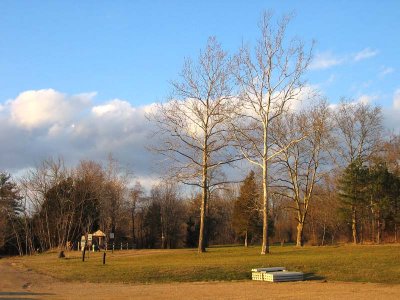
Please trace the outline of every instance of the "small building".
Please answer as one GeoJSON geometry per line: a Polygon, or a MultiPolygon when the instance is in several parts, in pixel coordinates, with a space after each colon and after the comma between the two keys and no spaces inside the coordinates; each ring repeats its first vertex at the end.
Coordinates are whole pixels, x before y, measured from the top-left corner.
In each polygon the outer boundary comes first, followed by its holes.
{"type": "Polygon", "coordinates": [[[104,248],[105,246],[105,239],[106,237],[105,233],[100,230],[98,230],[92,234],[93,240],[93,244],[95,245],[100,249],[104,248]]]}

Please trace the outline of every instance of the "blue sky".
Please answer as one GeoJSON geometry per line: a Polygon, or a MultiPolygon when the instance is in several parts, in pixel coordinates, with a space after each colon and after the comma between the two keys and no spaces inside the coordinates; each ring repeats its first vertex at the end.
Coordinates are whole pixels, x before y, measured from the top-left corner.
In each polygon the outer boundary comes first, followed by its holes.
{"type": "Polygon", "coordinates": [[[380,105],[384,108],[385,125],[400,132],[400,33],[400,1],[182,1],[4,1],[0,3],[0,138],[4,150],[0,158],[0,169],[20,173],[46,157],[61,155],[71,164],[83,159],[104,160],[110,152],[124,164],[129,164],[145,184],[153,183],[155,176],[149,168],[151,159],[145,149],[147,124],[143,115],[153,102],[165,101],[170,91],[169,80],[175,79],[181,69],[184,57],[196,57],[209,36],[215,36],[230,54],[234,54],[242,43],[253,45],[259,33],[257,25],[263,10],[272,10],[278,17],[286,13],[296,14],[288,28],[288,36],[301,38],[308,45],[315,39],[314,60],[307,74],[309,84],[319,89],[332,104],[345,97],[380,105]]]}
{"type": "Polygon", "coordinates": [[[271,9],[278,15],[289,12],[297,14],[289,28],[289,35],[298,36],[308,43],[314,38],[317,42],[314,54],[345,61],[329,68],[312,71],[308,76],[310,83],[319,84],[332,103],[342,96],[355,98],[365,94],[379,96],[377,102],[388,106],[395,90],[400,86],[399,79],[400,63],[399,54],[400,36],[397,31],[400,26],[400,1],[394,1],[86,1],[0,1],[0,102],[14,98],[22,91],[51,88],[70,94],[97,91],[96,101],[103,101],[113,98],[123,98],[136,105],[163,100],[169,91],[168,80],[175,78],[180,70],[184,56],[196,56],[205,43],[208,36],[215,35],[229,52],[234,53],[242,41],[252,44],[258,35],[257,25],[261,12],[265,9],[271,9]],[[365,49],[377,52],[375,56],[355,63],[349,57],[365,49]]]}

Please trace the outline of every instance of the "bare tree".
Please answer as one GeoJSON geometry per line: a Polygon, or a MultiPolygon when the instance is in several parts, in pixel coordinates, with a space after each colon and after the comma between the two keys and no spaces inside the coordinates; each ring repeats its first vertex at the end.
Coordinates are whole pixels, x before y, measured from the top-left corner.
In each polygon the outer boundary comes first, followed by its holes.
{"type": "Polygon", "coordinates": [[[222,182],[210,182],[210,172],[236,160],[227,140],[227,124],[232,107],[231,99],[230,68],[226,52],[222,50],[220,45],[215,38],[209,38],[205,51],[200,53],[197,63],[193,63],[190,59],[186,59],[180,77],[180,81],[172,82],[173,90],[173,98],[165,104],[160,104],[157,108],[157,112],[150,117],[158,126],[158,134],[162,140],[161,145],[152,148],[167,157],[170,161],[169,169],[178,181],[188,185],[197,187],[202,190],[202,196],[200,218],[200,227],[198,252],[205,252],[204,234],[206,210],[210,185],[217,185],[222,182]]]}
{"type": "Polygon", "coordinates": [[[306,52],[302,42],[297,40],[286,41],[286,30],[290,17],[284,17],[274,27],[272,13],[266,12],[262,16],[260,24],[261,36],[253,52],[246,47],[242,48],[235,59],[235,76],[240,89],[239,102],[241,106],[237,114],[237,120],[234,126],[235,139],[238,147],[247,159],[262,170],[263,200],[263,238],[261,254],[269,253],[268,224],[269,202],[268,171],[270,161],[283,150],[298,142],[301,138],[289,141],[280,148],[272,144],[270,137],[271,126],[287,111],[293,101],[299,98],[305,87],[302,77],[310,61],[311,52],[306,52]]]}
{"type": "Polygon", "coordinates": [[[161,237],[161,248],[176,248],[182,239],[182,224],[184,224],[184,219],[185,215],[184,211],[184,207],[177,185],[167,181],[163,181],[151,189],[151,200],[159,205],[161,237]]]}
{"type": "MultiPolygon", "coordinates": [[[[382,127],[382,115],[380,107],[373,106],[363,103],[356,103],[342,100],[337,109],[334,115],[335,119],[335,126],[337,130],[336,135],[338,139],[338,148],[339,156],[337,160],[339,165],[345,167],[357,161],[363,164],[373,157],[379,151],[381,143],[382,127]]],[[[358,236],[359,212],[355,203],[351,204],[352,232],[353,242],[357,243],[358,236]]]]}
{"type": "Polygon", "coordinates": [[[330,162],[330,157],[329,153],[333,146],[332,131],[332,124],[328,104],[324,101],[319,101],[314,105],[300,112],[287,113],[284,118],[275,123],[271,134],[275,142],[283,151],[276,157],[278,178],[276,180],[281,189],[283,195],[292,201],[296,213],[297,229],[297,235],[296,242],[297,246],[303,246],[303,235],[304,227],[309,210],[309,206],[312,201],[314,190],[316,184],[327,170],[328,163],[330,162]],[[288,148],[286,146],[294,140],[298,140],[304,138],[300,142],[295,144],[288,148]],[[286,177],[281,175],[286,173],[286,177]]]}
{"type": "Polygon", "coordinates": [[[71,170],[67,169],[62,158],[56,159],[48,159],[43,161],[37,168],[30,170],[26,176],[20,181],[25,197],[32,212],[36,234],[39,239],[41,250],[57,247],[64,248],[71,235],[71,230],[73,225],[75,210],[75,203],[72,199],[73,190],[73,183],[71,170]]]}
{"type": "Polygon", "coordinates": [[[118,161],[113,158],[110,153],[108,160],[107,168],[104,168],[105,178],[103,185],[101,201],[100,200],[101,212],[100,226],[106,233],[115,232],[118,227],[123,207],[124,200],[128,193],[126,188],[129,174],[122,169],[118,161]]]}
{"type": "Polygon", "coordinates": [[[143,196],[144,192],[140,182],[136,182],[134,187],[133,188],[130,192],[129,199],[129,204],[128,202],[130,213],[131,213],[132,233],[132,241],[134,245],[136,245],[135,220],[138,206],[143,196]]]}
{"type": "Polygon", "coordinates": [[[338,106],[334,115],[335,121],[335,126],[337,130],[336,135],[338,139],[339,164],[346,166],[358,159],[365,162],[378,152],[380,148],[382,131],[382,117],[381,108],[379,107],[359,102],[358,103],[347,101],[343,98],[341,102],[338,106]]]}
{"type": "Polygon", "coordinates": [[[314,239],[314,243],[323,246],[328,243],[328,237],[332,245],[335,241],[335,240],[343,228],[343,223],[338,212],[340,208],[340,201],[338,197],[337,188],[335,183],[337,182],[336,176],[338,175],[332,172],[324,174],[322,180],[318,182],[314,189],[315,190],[314,195],[313,204],[310,208],[309,213],[312,233],[314,239]]]}

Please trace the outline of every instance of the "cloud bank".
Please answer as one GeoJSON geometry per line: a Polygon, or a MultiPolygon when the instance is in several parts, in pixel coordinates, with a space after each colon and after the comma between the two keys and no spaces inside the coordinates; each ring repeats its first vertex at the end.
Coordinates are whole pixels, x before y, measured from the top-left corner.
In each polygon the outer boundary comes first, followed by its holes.
{"type": "Polygon", "coordinates": [[[123,165],[129,167],[143,184],[152,183],[156,180],[152,171],[152,155],[146,148],[147,141],[150,130],[150,125],[144,114],[151,110],[154,106],[133,107],[129,102],[119,99],[114,99],[98,105],[93,104],[96,93],[86,93],[74,95],[67,95],[51,89],[25,91],[0,106],[0,121],[2,125],[0,129],[0,139],[2,143],[2,154],[0,158],[0,169],[15,173],[34,166],[45,158],[62,156],[68,164],[76,164],[79,160],[86,159],[101,161],[105,161],[110,153],[123,165]]]}
{"type": "MultiPolygon", "coordinates": [[[[24,91],[15,98],[0,104],[0,139],[2,143],[2,155],[0,155],[0,169],[9,171],[13,174],[21,174],[25,170],[36,165],[45,158],[62,156],[68,164],[73,165],[84,159],[99,161],[105,161],[110,153],[124,166],[129,167],[147,189],[158,180],[156,157],[145,148],[149,143],[149,137],[153,128],[145,116],[148,112],[154,111],[156,104],[135,107],[127,101],[120,99],[114,99],[98,104],[93,103],[96,93],[86,93],[74,95],[68,95],[51,89],[24,91]]],[[[400,134],[400,88],[393,93],[392,106],[383,109],[385,127],[400,134]]],[[[357,101],[374,102],[376,96],[364,95],[357,101]]]]}

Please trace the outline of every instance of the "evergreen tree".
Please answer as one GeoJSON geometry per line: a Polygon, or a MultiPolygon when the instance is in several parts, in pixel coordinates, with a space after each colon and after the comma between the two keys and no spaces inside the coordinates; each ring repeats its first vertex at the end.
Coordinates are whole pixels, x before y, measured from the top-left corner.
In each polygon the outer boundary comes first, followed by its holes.
{"type": "Polygon", "coordinates": [[[244,239],[245,246],[247,246],[249,237],[252,237],[262,232],[262,219],[259,210],[260,199],[259,188],[257,185],[255,178],[255,174],[252,170],[245,179],[242,184],[240,188],[240,194],[234,204],[233,221],[233,226],[235,231],[237,235],[243,237],[244,239]]]}
{"type": "Polygon", "coordinates": [[[19,214],[22,210],[20,203],[21,197],[18,189],[16,184],[11,181],[11,175],[0,171],[0,251],[8,251],[6,252],[15,251],[16,247],[21,255],[22,249],[21,243],[19,237],[19,214]],[[14,247],[14,250],[10,249],[14,247]]]}
{"type": "Polygon", "coordinates": [[[389,171],[386,164],[381,161],[374,166],[370,168],[368,189],[370,198],[371,222],[371,226],[372,240],[378,243],[381,243],[383,228],[386,221],[395,218],[397,214],[397,204],[399,196],[399,178],[389,171]]]}
{"type": "Polygon", "coordinates": [[[342,211],[347,219],[350,219],[353,243],[356,244],[359,240],[359,228],[362,209],[366,206],[367,198],[368,168],[363,165],[361,160],[356,160],[348,165],[339,181],[339,197],[342,203],[342,211]]]}

